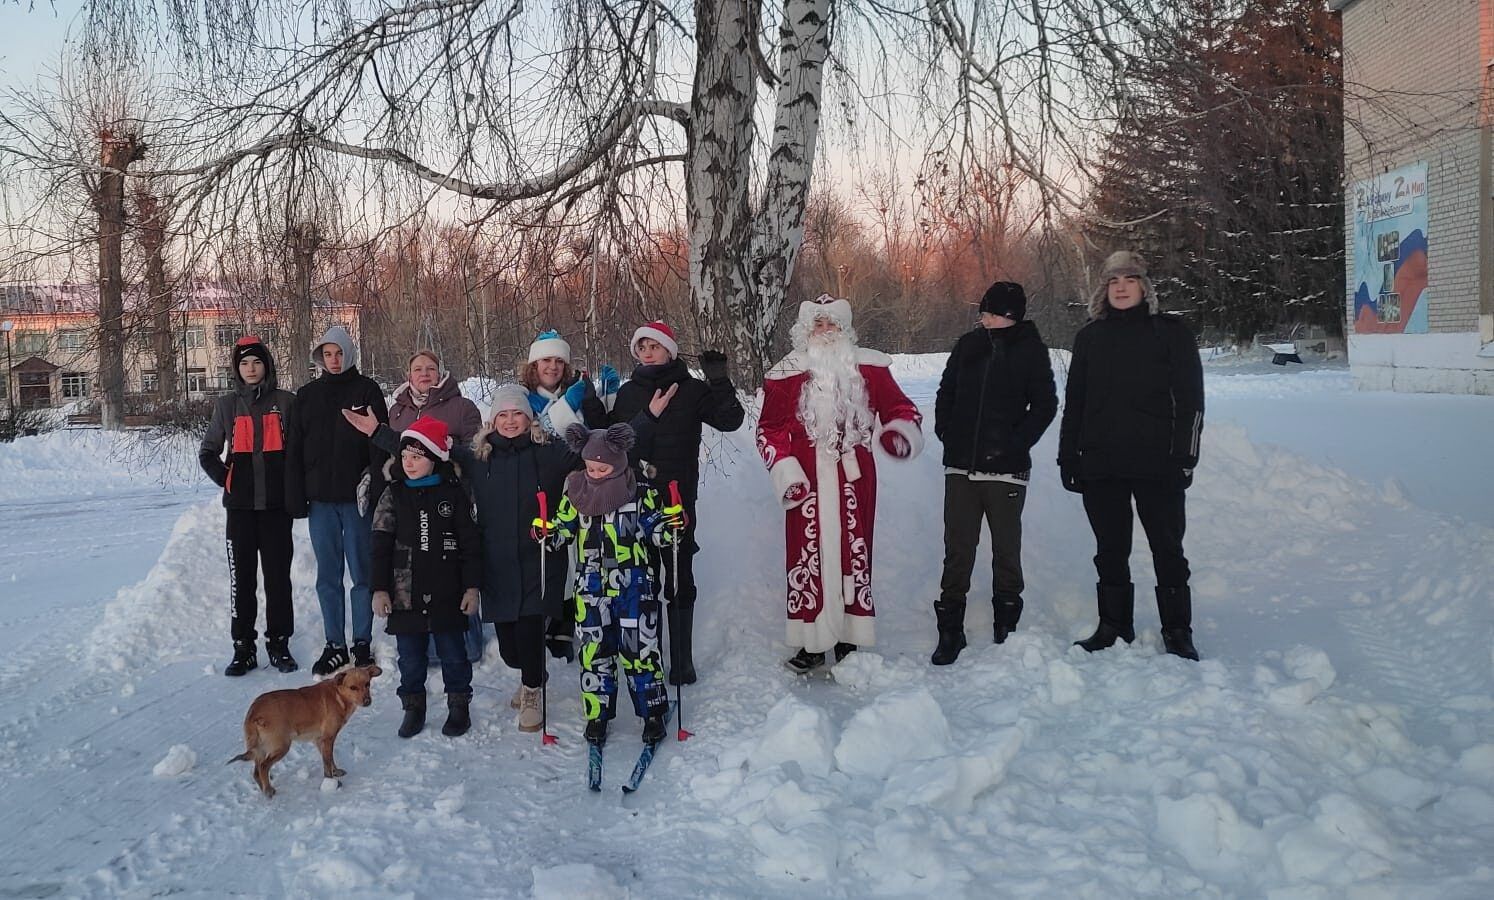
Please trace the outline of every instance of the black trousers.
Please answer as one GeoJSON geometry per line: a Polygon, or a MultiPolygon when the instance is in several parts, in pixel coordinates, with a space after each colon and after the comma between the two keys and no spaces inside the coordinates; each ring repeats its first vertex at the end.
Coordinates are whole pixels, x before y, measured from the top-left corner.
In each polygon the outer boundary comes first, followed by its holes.
{"type": "Polygon", "coordinates": [[[226,541],[230,575],[231,611],[231,637],[236,642],[252,642],[256,640],[258,569],[262,570],[265,590],[265,635],[268,640],[287,639],[295,632],[290,571],[293,554],[292,517],[282,510],[227,509],[226,541]]]}
{"type": "Polygon", "coordinates": [[[1105,479],[1084,482],[1083,503],[1096,539],[1095,566],[1100,584],[1121,585],[1131,583],[1129,564],[1133,532],[1133,499],[1135,517],[1139,517],[1149,543],[1159,587],[1182,587],[1188,584],[1190,572],[1183,548],[1185,525],[1185,492],[1182,487],[1160,480],[1136,479],[1105,479]]]}
{"type": "Polygon", "coordinates": [[[993,585],[993,593],[1020,595],[1024,588],[1021,555],[1022,532],[1021,517],[1025,502],[1027,486],[998,481],[974,481],[961,474],[947,474],[945,478],[944,531],[945,554],[940,587],[943,602],[964,602],[969,589],[980,538],[982,518],[991,532],[993,585]]]}
{"type": "MultiPolygon", "coordinates": [[[[699,549],[695,541],[696,529],[696,513],[694,500],[685,497],[683,504],[688,523],[679,536],[677,548],[673,546],[657,549],[655,553],[656,568],[654,572],[656,583],[663,582],[665,599],[671,609],[693,608],[697,597],[697,588],[693,568],[694,559],[699,549]]],[[[661,503],[667,505],[667,496],[661,494],[661,503]]]]}
{"type": "Polygon", "coordinates": [[[525,687],[536,688],[541,686],[544,678],[546,621],[543,615],[520,616],[516,622],[494,623],[501,658],[508,667],[521,671],[521,682],[525,687]]]}

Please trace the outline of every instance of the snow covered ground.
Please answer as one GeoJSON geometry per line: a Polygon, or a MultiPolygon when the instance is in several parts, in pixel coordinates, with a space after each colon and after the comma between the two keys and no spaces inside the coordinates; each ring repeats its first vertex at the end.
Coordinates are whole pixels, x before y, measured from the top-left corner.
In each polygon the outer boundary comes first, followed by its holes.
{"type": "MultiPolygon", "coordinates": [[[[1494,893],[1494,493],[1487,462],[1494,439],[1494,400],[1352,392],[1345,369],[1283,370],[1237,362],[1208,367],[1209,426],[1190,506],[1198,665],[1161,655],[1154,609],[1138,601],[1138,643],[1089,657],[1068,645],[1093,627],[1092,541],[1077,498],[1061,491],[1051,466],[1056,428],[1044,439],[1026,516],[1027,615],[1005,646],[990,645],[989,572],[978,567],[967,626],[973,645],[952,668],[928,666],[941,549],[939,445],[908,465],[883,464],[876,570],[880,642],[821,677],[800,680],[782,669],[781,522],[747,430],[716,443],[704,493],[698,652],[702,681],[684,695],[690,742],[664,744],[642,791],[625,801],[615,788],[630,765],[639,724],[623,717],[610,744],[607,791],[587,793],[573,669],[557,670],[549,700],[557,748],[515,731],[506,702],[517,680],[491,656],[478,672],[474,730],[466,737],[397,739],[393,672],[375,681],[375,705],[355,715],[339,741],[343,787],[324,791],[315,750],[300,744],[276,770],[279,796],[267,802],[254,791],[246,766],[221,764],[241,749],[241,714],[256,693],[309,680],[260,670],[236,681],[217,674],[229,656],[221,510],[181,447],[141,470],[139,450],[94,433],[55,434],[0,447],[0,513],[7,522],[0,613],[0,895],[497,896],[1066,896],[1487,897],[1494,893]]],[[[309,543],[297,528],[295,654],[308,665],[321,644],[309,543]]],[[[900,358],[899,375],[929,413],[941,358],[900,358]]],[[[1141,552],[1134,560],[1139,600],[1152,584],[1141,552]]],[[[392,641],[380,636],[379,658],[392,663],[392,641]]]]}

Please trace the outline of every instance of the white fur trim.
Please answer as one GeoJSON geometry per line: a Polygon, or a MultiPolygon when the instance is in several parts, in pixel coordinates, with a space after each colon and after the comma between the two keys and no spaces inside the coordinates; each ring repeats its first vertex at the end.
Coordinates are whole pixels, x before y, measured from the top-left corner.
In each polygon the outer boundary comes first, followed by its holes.
{"type": "MultiPolygon", "coordinates": [[[[426,435],[412,428],[401,433],[401,440],[411,439],[415,440],[424,446],[437,456],[442,461],[450,461],[450,447],[439,447],[426,435]]],[[[451,440],[448,436],[448,445],[451,440]]]]}
{"type": "Polygon", "coordinates": [[[903,459],[910,460],[917,457],[923,450],[925,441],[920,427],[911,420],[907,419],[896,419],[884,424],[876,436],[876,442],[879,446],[881,434],[887,431],[892,431],[902,436],[908,442],[911,449],[909,455],[903,459]]]}
{"type": "Polygon", "coordinates": [[[802,327],[811,328],[815,319],[827,318],[835,322],[843,329],[851,327],[853,320],[853,312],[850,303],[844,299],[834,299],[823,293],[817,301],[805,301],[800,304],[797,316],[797,322],[802,327]]]}
{"type": "MultiPolygon", "coordinates": [[[[786,355],[765,374],[765,380],[778,380],[792,377],[805,372],[805,352],[800,350],[795,350],[786,355]]],[[[893,361],[889,355],[880,351],[868,348],[856,347],[856,365],[861,366],[890,367],[893,361]]]]}
{"type": "Polygon", "coordinates": [[[804,498],[790,501],[785,496],[789,489],[797,484],[810,489],[810,482],[801,464],[796,457],[790,456],[778,461],[769,472],[780,503],[785,510],[791,509],[802,503],[804,498]]]}
{"type": "Polygon", "coordinates": [[[663,332],[649,325],[639,327],[634,333],[630,342],[630,351],[637,359],[637,346],[640,340],[646,338],[652,339],[665,347],[672,359],[678,357],[678,347],[676,341],[663,332]]]}
{"type": "Polygon", "coordinates": [[[528,362],[535,362],[543,358],[557,357],[570,365],[572,358],[571,346],[562,338],[557,337],[536,340],[530,346],[528,354],[528,362]]]}
{"type": "Polygon", "coordinates": [[[548,417],[555,433],[563,436],[566,429],[572,424],[584,424],[579,416],[569,405],[562,396],[552,400],[546,408],[545,413],[548,417]]]}

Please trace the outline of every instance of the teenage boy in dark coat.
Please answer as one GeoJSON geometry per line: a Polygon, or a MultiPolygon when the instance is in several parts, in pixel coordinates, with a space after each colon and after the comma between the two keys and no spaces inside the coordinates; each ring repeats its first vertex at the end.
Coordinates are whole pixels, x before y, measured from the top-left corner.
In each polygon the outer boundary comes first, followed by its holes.
{"type": "Polygon", "coordinates": [[[1092,636],[1076,643],[1090,653],[1133,638],[1134,589],[1129,570],[1134,515],[1140,518],[1151,548],[1157,579],[1156,597],[1166,652],[1197,661],[1191,635],[1190,569],[1184,553],[1185,495],[1198,462],[1204,408],[1203,377],[1195,340],[1182,321],[1152,312],[1153,289],[1140,256],[1121,250],[1107,258],[1089,308],[1092,320],[1075,337],[1061,425],[1058,463],[1065,488],[1081,494],[1096,541],[1097,597],[1100,623],[1092,636]]]}
{"type": "Polygon", "coordinates": [[[629,381],[620,387],[609,419],[613,423],[628,423],[645,410],[658,391],[676,391],[650,433],[640,433],[630,458],[650,462],[657,471],[651,481],[667,499],[668,482],[678,481],[687,522],[676,548],[667,557],[670,570],[665,582],[670,650],[668,681],[672,684],[692,684],[697,680],[693,664],[693,611],[697,593],[692,561],[699,548],[696,540],[699,457],[704,424],[722,432],[733,432],[743,424],[745,413],[730,379],[725,355],[715,350],[701,353],[700,362],[705,381],[693,377],[678,356],[678,346],[672,329],[661,320],[637,328],[629,345],[638,364],[629,381]]]}
{"type": "Polygon", "coordinates": [[[372,619],[369,579],[372,509],[360,513],[358,499],[360,481],[367,472],[371,481],[365,496],[376,500],[383,490],[385,452],[374,447],[342,416],[342,409],[370,410],[380,422],[388,422],[387,406],[378,385],[357,371],[357,348],[343,326],[331,326],[313,348],[310,361],[323,368],[322,375],[299,390],[292,420],[287,476],[287,506],[295,518],[309,518],[309,530],[318,569],[316,587],[326,640],[324,651],[313,667],[313,674],[327,675],[350,663],[345,627],[346,607],[351,606],[353,640],[351,661],[361,667],[375,664],[371,649],[372,619]],[[345,565],[353,580],[345,606],[343,574],[345,565]]]}
{"type": "Polygon", "coordinates": [[[994,641],[1001,644],[1015,628],[1022,612],[1021,519],[1031,467],[1030,451],[1057,414],[1057,398],[1049,353],[1034,323],[1025,319],[1026,299],[1021,284],[997,281],[985,292],[980,304],[980,326],[960,337],[950,354],[936,395],[935,432],[944,445],[945,487],[944,515],[945,553],[940,598],[935,604],[939,641],[931,660],[934,665],[952,664],[966,645],[963,625],[967,597],[984,517],[991,534],[993,579],[994,641]]]}
{"type": "Polygon", "coordinates": [[[211,479],[223,489],[223,503],[227,511],[227,537],[231,601],[231,633],[235,654],[223,674],[237,677],[256,667],[257,565],[263,570],[265,590],[266,647],[270,663],[281,672],[295,672],[298,667],[287,646],[294,629],[290,568],[293,554],[292,519],[285,507],[286,423],[293,407],[294,395],[278,388],[273,358],[259,338],[247,335],[236,343],[231,354],[235,390],[218,398],[199,450],[199,463],[211,479]],[[226,463],[223,456],[225,445],[229,454],[226,463]]]}

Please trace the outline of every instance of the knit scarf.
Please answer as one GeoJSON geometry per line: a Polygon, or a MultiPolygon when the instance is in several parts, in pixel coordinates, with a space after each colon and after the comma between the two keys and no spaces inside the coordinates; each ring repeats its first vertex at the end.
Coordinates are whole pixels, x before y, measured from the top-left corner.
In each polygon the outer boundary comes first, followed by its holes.
{"type": "Polygon", "coordinates": [[[565,487],[566,495],[580,514],[591,517],[599,516],[615,511],[635,497],[637,489],[636,478],[631,467],[621,466],[605,479],[593,479],[584,471],[574,471],[567,476],[565,487]]]}

